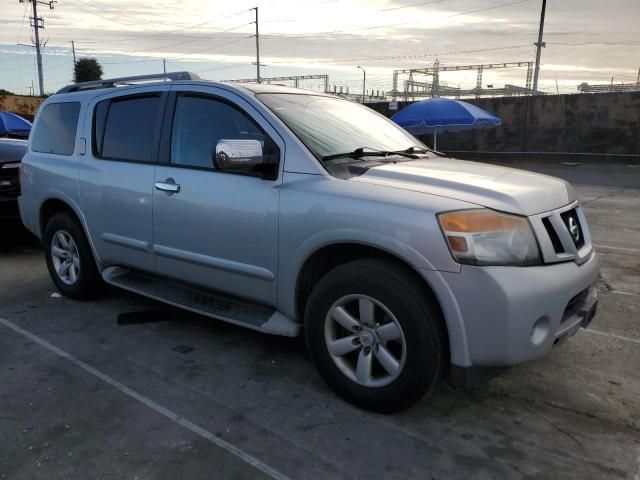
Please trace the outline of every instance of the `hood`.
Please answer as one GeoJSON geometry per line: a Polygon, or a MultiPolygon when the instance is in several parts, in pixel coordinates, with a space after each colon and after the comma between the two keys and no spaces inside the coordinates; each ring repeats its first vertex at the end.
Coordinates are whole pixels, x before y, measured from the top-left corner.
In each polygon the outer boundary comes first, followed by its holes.
{"type": "Polygon", "coordinates": [[[383,165],[372,168],[362,175],[348,180],[351,181],[375,184],[421,192],[463,201],[501,211],[523,215],[532,215],[555,209],[575,201],[577,196],[572,186],[562,179],[515,169],[469,161],[438,157],[383,165]]]}
{"type": "Polygon", "coordinates": [[[24,140],[0,138],[0,164],[9,163],[16,163],[21,161],[28,149],[28,141],[24,140]]]}

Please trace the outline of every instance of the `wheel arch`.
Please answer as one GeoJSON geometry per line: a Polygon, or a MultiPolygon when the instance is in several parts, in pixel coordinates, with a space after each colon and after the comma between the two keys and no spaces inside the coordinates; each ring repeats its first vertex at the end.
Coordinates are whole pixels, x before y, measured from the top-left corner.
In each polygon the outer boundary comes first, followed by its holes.
{"type": "Polygon", "coordinates": [[[353,241],[347,242],[338,242],[325,245],[316,249],[306,257],[298,272],[295,284],[295,317],[300,320],[304,319],[306,305],[313,289],[319,280],[332,270],[339,266],[352,261],[367,258],[377,258],[386,260],[399,266],[409,273],[422,288],[425,294],[431,298],[439,310],[441,315],[443,331],[447,339],[447,358],[450,358],[450,343],[456,339],[452,339],[445,312],[432,286],[409,261],[396,253],[379,247],[353,241]]]}
{"type": "Polygon", "coordinates": [[[58,213],[67,212],[71,213],[75,219],[82,225],[80,217],[74,208],[70,204],[69,202],[56,197],[50,197],[41,204],[39,211],[39,221],[38,226],[42,237],[48,223],[51,218],[58,213]]]}
{"type": "Polygon", "coordinates": [[[38,221],[39,235],[42,240],[47,223],[56,213],[69,212],[78,223],[87,239],[94,257],[99,268],[101,264],[91,237],[88,232],[88,229],[83,215],[77,204],[72,200],[63,196],[52,195],[48,197],[42,202],[38,211],[38,221]]]}

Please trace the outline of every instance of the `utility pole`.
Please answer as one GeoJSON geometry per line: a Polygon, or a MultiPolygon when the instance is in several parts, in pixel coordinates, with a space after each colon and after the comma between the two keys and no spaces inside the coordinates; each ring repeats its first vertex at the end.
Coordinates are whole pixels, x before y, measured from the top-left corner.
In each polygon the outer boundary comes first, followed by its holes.
{"type": "Polygon", "coordinates": [[[163,73],[166,74],[166,59],[163,59],[163,73]]]}
{"type": "Polygon", "coordinates": [[[542,5],[539,30],[538,42],[534,44],[537,47],[536,52],[536,61],[535,66],[533,88],[532,94],[537,96],[538,92],[538,83],[540,68],[541,50],[545,47],[545,43],[543,41],[543,35],[545,15],[546,5],[546,0],[542,0],[542,5]]]}
{"type": "Polygon", "coordinates": [[[261,83],[260,68],[260,60],[259,37],[259,26],[258,7],[254,7],[250,10],[255,10],[255,27],[256,49],[256,63],[255,61],[256,69],[256,80],[258,84],[261,83]]]}
{"type": "Polygon", "coordinates": [[[46,1],[38,0],[19,0],[20,3],[28,2],[32,4],[32,9],[33,15],[30,19],[31,26],[34,30],[34,42],[36,50],[36,54],[38,75],[40,96],[44,96],[43,73],[42,64],[41,47],[39,35],[39,30],[44,28],[44,18],[38,17],[37,8],[38,4],[49,6],[50,9],[54,9],[55,0],[46,1]]]}
{"type": "Polygon", "coordinates": [[[70,42],[72,46],[72,51],[73,57],[74,69],[76,64],[76,59],[75,44],[73,40],[70,42]]]}
{"type": "Polygon", "coordinates": [[[362,98],[362,102],[364,105],[365,101],[365,97],[366,79],[366,72],[362,66],[358,65],[357,68],[362,70],[363,74],[363,81],[362,98]]]}

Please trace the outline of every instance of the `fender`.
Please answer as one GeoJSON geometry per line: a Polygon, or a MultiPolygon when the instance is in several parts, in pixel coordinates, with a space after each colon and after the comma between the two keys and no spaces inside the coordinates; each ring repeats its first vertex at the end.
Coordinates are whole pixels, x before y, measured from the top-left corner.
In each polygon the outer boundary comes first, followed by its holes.
{"type": "Polygon", "coordinates": [[[38,212],[37,236],[42,239],[43,233],[41,230],[40,221],[40,216],[45,203],[50,200],[57,200],[66,204],[74,213],[79,220],[84,233],[88,241],[90,246],[99,271],[103,270],[104,266],[98,254],[92,239],[88,232],[88,229],[86,219],[81,209],[73,198],[61,191],[48,189],[43,192],[38,203],[37,214],[38,212]]]}
{"type": "Polygon", "coordinates": [[[346,243],[359,244],[379,249],[388,253],[413,266],[415,270],[434,270],[433,265],[416,250],[392,237],[366,230],[354,229],[333,229],[319,232],[305,240],[290,256],[286,264],[282,263],[279,270],[278,306],[280,310],[295,319],[296,286],[300,272],[305,262],[316,252],[324,247],[337,244],[346,243]]]}
{"type": "Polygon", "coordinates": [[[393,237],[365,230],[351,229],[336,229],[320,232],[307,239],[293,252],[287,265],[281,268],[279,277],[281,281],[278,290],[278,308],[291,318],[295,318],[297,287],[298,279],[305,262],[317,251],[328,246],[340,244],[358,244],[378,249],[392,255],[405,263],[419,275],[431,289],[439,303],[447,326],[450,348],[450,358],[452,363],[459,365],[470,365],[466,332],[455,298],[440,274],[434,267],[428,259],[415,249],[393,237]]]}

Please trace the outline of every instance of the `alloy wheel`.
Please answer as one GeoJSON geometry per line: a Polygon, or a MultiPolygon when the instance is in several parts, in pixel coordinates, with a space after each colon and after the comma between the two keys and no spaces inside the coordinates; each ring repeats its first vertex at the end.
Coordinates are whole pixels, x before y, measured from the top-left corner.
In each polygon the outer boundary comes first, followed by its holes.
{"type": "Polygon", "coordinates": [[[53,265],[56,273],[63,282],[68,285],[72,285],[76,283],[80,272],[80,259],[77,247],[75,242],[70,234],[63,230],[58,230],[53,236],[51,242],[51,256],[53,265]]]}
{"type": "Polygon", "coordinates": [[[382,387],[394,381],[402,372],[406,358],[406,341],[401,325],[391,311],[377,299],[364,295],[355,294],[345,296],[337,300],[330,308],[325,319],[324,331],[327,350],[336,366],[351,380],[365,387],[382,387]]]}

